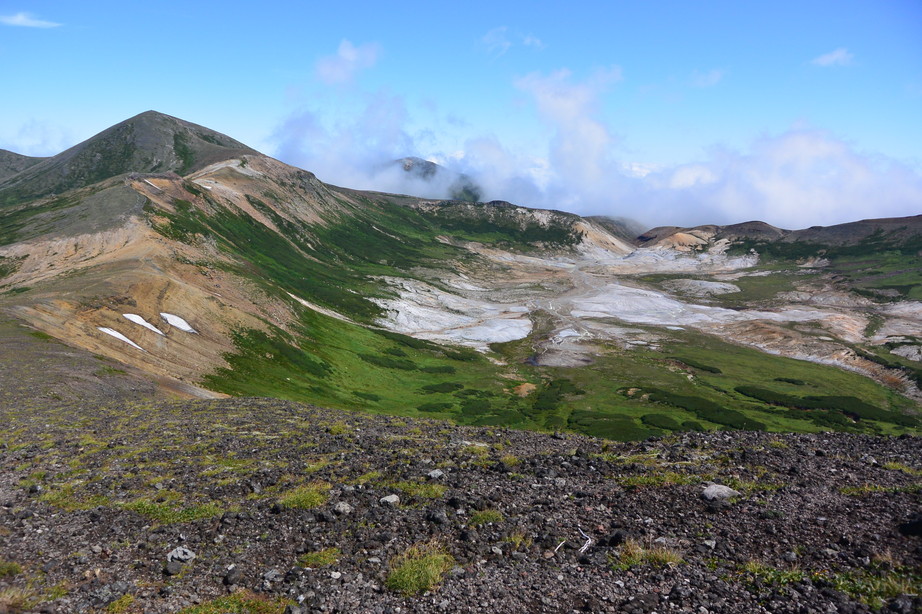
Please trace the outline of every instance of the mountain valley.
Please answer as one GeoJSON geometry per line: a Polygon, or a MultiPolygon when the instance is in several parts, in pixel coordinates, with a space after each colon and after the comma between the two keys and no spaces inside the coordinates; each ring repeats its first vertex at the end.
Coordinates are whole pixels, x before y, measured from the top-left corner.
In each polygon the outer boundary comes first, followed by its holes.
{"type": "Polygon", "coordinates": [[[166,380],[195,396],[257,394],[375,412],[448,418],[461,423],[561,430],[632,440],[671,430],[740,426],[801,431],[824,429],[895,433],[918,429],[922,313],[919,278],[922,216],[788,232],[762,223],[650,230],[631,241],[625,227],[608,220],[492,202],[443,201],[336,188],[208,129],[148,111],[54,157],[37,161],[6,155],[11,174],[0,182],[0,309],[51,337],[166,380]],[[194,333],[175,326],[166,317],[183,319],[194,333]]]}
{"type": "MultiPolygon", "coordinates": [[[[479,186],[456,182],[456,201],[337,187],[207,128],[149,110],[49,159],[0,153],[0,612],[304,614],[308,612],[856,612],[917,612],[922,578],[919,507],[922,478],[922,215],[788,231],[760,222],[637,231],[629,221],[521,207],[504,201],[476,202],[479,186]]],[[[407,158],[420,177],[439,174],[423,160],[407,158]]]]}

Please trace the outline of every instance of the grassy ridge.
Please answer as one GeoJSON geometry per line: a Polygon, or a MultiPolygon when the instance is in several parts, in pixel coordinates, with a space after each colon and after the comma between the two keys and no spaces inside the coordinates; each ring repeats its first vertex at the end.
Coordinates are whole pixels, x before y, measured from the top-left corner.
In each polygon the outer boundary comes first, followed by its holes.
{"type": "Polygon", "coordinates": [[[342,220],[333,220],[324,226],[315,225],[308,228],[283,218],[261,199],[250,196],[249,201],[272,220],[286,240],[280,240],[279,234],[247,214],[199,192],[212,210],[207,215],[184,200],[174,202],[175,212],[148,210],[168,220],[168,224],[154,224],[154,228],[166,237],[188,243],[210,238],[239,263],[231,268],[234,273],[252,280],[274,295],[281,296],[286,292],[309,297],[316,302],[362,321],[370,322],[380,314],[380,308],[367,297],[381,296],[381,286],[368,278],[373,275],[400,275],[414,266],[438,266],[441,262],[462,260],[466,252],[434,240],[438,230],[412,209],[400,207],[381,208],[368,201],[366,211],[342,220]]]}

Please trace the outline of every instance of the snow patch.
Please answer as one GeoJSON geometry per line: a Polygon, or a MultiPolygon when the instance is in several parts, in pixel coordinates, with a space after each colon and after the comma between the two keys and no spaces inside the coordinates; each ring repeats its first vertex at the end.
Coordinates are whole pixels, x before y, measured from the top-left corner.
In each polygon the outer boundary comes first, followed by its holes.
{"type": "Polygon", "coordinates": [[[111,328],[105,327],[97,327],[98,330],[128,344],[141,351],[146,351],[140,346],[119,332],[111,328]]]}
{"type": "Polygon", "coordinates": [[[188,322],[179,316],[161,311],[160,315],[168,324],[189,333],[198,333],[195,329],[191,327],[188,322]]]}
{"type": "Polygon", "coordinates": [[[140,325],[160,335],[164,335],[164,333],[154,326],[148,322],[141,316],[137,314],[129,314],[122,314],[125,318],[132,322],[140,325]]]}

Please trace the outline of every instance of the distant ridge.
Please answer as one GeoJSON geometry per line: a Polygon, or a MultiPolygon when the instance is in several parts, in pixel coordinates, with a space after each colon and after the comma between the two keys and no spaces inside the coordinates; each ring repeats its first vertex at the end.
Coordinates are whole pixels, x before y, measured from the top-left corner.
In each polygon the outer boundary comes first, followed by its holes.
{"type": "Polygon", "coordinates": [[[182,176],[213,163],[247,154],[258,154],[259,152],[225,135],[196,124],[154,111],[147,111],[113,126],[57,155],[49,158],[28,158],[7,152],[0,156],[0,205],[10,205],[88,185],[129,172],[154,173],[176,172],[182,176]],[[3,175],[4,164],[19,171],[12,174],[3,175]]]}
{"type": "Polygon", "coordinates": [[[711,241],[726,239],[732,241],[752,241],[762,243],[798,243],[835,246],[853,245],[870,239],[877,235],[886,235],[887,241],[899,243],[922,236],[922,215],[894,218],[869,219],[828,226],[814,226],[806,229],[792,230],[782,229],[760,221],[753,221],[724,226],[714,225],[703,225],[690,228],[663,226],[648,230],[637,237],[636,244],[643,246],[651,246],[674,242],[677,237],[683,236],[706,237],[711,241]]]}
{"type": "Polygon", "coordinates": [[[42,157],[32,157],[19,154],[6,150],[0,150],[0,182],[46,159],[42,157]]]}

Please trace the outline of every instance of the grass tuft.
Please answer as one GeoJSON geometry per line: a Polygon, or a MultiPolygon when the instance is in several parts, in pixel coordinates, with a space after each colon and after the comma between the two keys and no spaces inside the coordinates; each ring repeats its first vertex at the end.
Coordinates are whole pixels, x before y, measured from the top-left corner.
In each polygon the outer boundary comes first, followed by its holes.
{"type": "Polygon", "coordinates": [[[314,568],[332,565],[337,563],[342,554],[339,548],[332,547],[316,551],[306,553],[300,556],[298,560],[299,565],[303,567],[314,568]]]}
{"type": "Polygon", "coordinates": [[[330,484],[323,482],[311,482],[311,483],[296,487],[286,492],[279,498],[279,502],[283,507],[299,509],[310,509],[318,507],[327,502],[328,498],[327,492],[331,488],[330,484]]]}
{"type": "Polygon", "coordinates": [[[220,597],[206,603],[194,606],[181,610],[178,614],[282,614],[289,603],[285,600],[279,599],[272,599],[268,596],[258,595],[247,590],[243,590],[224,597],[220,597]]]}
{"type": "Polygon", "coordinates": [[[429,499],[437,499],[443,497],[448,488],[443,485],[432,483],[427,483],[412,481],[402,481],[391,484],[392,488],[399,490],[411,496],[429,499]]]}
{"type": "Polygon", "coordinates": [[[22,568],[19,564],[15,562],[7,561],[0,560],[0,578],[12,577],[18,575],[22,572],[22,568]]]}
{"type": "Polygon", "coordinates": [[[628,539],[619,549],[617,555],[611,558],[611,567],[616,570],[625,571],[639,566],[648,565],[657,568],[677,565],[683,562],[681,551],[663,546],[655,546],[645,549],[638,540],[628,539]]]}
{"type": "Polygon", "coordinates": [[[445,575],[455,564],[455,560],[445,549],[442,545],[436,542],[429,542],[412,546],[404,553],[392,560],[385,583],[388,588],[405,596],[417,595],[433,589],[441,582],[445,575]]]}
{"type": "Polygon", "coordinates": [[[497,510],[493,509],[484,509],[486,510],[477,511],[472,514],[469,524],[472,526],[477,526],[492,523],[498,523],[504,520],[503,514],[497,510]]]}

